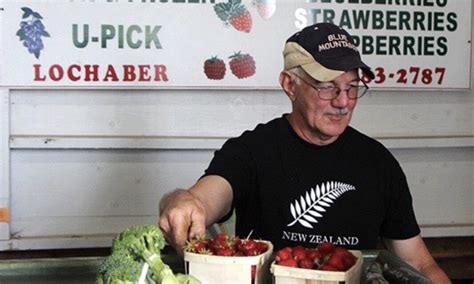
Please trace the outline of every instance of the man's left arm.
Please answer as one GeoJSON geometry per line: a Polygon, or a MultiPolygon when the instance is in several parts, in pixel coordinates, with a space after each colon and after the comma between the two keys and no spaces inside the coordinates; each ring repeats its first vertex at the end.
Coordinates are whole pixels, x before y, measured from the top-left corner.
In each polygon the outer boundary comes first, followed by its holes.
{"type": "Polygon", "coordinates": [[[384,243],[388,249],[399,257],[404,261],[418,270],[427,277],[436,283],[451,283],[450,279],[438,265],[428,250],[423,240],[419,234],[417,236],[404,240],[384,239],[384,243]]]}

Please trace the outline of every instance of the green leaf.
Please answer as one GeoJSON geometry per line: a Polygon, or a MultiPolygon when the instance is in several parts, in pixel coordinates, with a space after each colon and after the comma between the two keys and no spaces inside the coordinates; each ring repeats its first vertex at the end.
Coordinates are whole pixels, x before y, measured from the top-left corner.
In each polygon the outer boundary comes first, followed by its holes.
{"type": "Polygon", "coordinates": [[[41,15],[39,13],[35,12],[32,13],[32,14],[35,18],[39,19],[43,19],[41,15]]]}
{"type": "Polygon", "coordinates": [[[38,51],[35,51],[34,54],[37,59],[39,59],[40,53],[39,49],[38,51]]]}
{"type": "Polygon", "coordinates": [[[42,36],[46,37],[50,37],[50,34],[46,31],[45,30],[42,34],[42,36]]]}
{"type": "Polygon", "coordinates": [[[21,9],[22,9],[24,13],[23,12],[22,18],[28,18],[33,12],[30,8],[26,7],[22,7],[21,9]]]}
{"type": "Polygon", "coordinates": [[[214,5],[214,9],[217,15],[222,21],[226,22],[228,21],[230,17],[230,13],[231,5],[228,3],[217,3],[219,4],[214,5]]]}

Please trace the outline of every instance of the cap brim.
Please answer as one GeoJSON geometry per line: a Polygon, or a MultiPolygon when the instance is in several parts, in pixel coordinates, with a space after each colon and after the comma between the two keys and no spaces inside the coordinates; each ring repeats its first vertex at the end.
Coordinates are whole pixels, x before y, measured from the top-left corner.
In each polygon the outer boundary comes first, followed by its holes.
{"type": "Polygon", "coordinates": [[[324,62],[317,62],[314,57],[297,43],[295,42],[289,42],[285,44],[285,48],[283,53],[284,57],[284,69],[286,70],[300,66],[308,75],[321,82],[331,81],[345,72],[351,70],[360,69],[370,78],[374,79],[375,77],[370,68],[359,59],[354,59],[354,56],[339,60],[340,63],[333,69],[328,68],[324,66],[324,62]]]}
{"type": "Polygon", "coordinates": [[[347,56],[345,57],[339,57],[337,61],[335,61],[331,58],[327,58],[328,62],[330,59],[330,63],[326,63],[324,58],[323,60],[323,57],[319,63],[320,65],[326,66],[330,64],[331,64],[332,70],[336,70],[347,71],[351,70],[360,69],[364,74],[372,79],[376,78],[375,77],[369,66],[368,66],[358,57],[351,56],[347,56]]]}

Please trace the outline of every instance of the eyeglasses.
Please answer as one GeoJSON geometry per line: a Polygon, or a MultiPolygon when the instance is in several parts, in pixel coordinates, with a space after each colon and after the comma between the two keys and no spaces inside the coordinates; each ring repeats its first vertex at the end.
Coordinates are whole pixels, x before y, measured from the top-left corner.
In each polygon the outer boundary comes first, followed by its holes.
{"type": "Polygon", "coordinates": [[[300,76],[293,72],[289,72],[291,73],[300,79],[308,85],[314,89],[318,91],[318,95],[321,99],[326,100],[332,100],[339,96],[342,91],[346,92],[349,99],[356,99],[360,98],[367,93],[369,88],[365,82],[361,81],[354,83],[349,84],[348,88],[343,90],[338,87],[334,85],[322,86],[317,86],[310,82],[304,79],[300,76]],[[360,82],[363,84],[361,86],[360,82]]]}

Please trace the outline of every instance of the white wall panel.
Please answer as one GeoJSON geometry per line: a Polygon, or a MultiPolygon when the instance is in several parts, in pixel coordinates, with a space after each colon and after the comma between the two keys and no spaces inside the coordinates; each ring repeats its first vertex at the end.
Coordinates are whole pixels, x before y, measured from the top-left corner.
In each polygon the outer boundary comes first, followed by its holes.
{"type": "Polygon", "coordinates": [[[90,151],[76,150],[71,151],[41,150],[14,150],[12,154],[12,218],[11,222],[12,230],[17,237],[61,236],[115,233],[119,230],[141,221],[156,223],[158,214],[158,202],[164,193],[178,187],[185,188],[191,186],[202,173],[213,152],[193,151],[108,151],[94,150],[90,151]]]}
{"type": "MultiPolygon", "coordinates": [[[[40,90],[30,91],[13,91],[12,98],[12,135],[119,136],[175,136],[226,137],[236,135],[260,122],[268,120],[290,110],[288,99],[280,91],[255,91],[250,93],[241,91],[210,91],[206,92],[176,91],[115,91],[40,90]]],[[[371,135],[379,137],[472,136],[474,132],[472,125],[473,117],[474,99],[470,92],[422,92],[405,94],[400,92],[385,92],[375,91],[360,101],[355,113],[353,125],[371,135]]]]}
{"type": "Polygon", "coordinates": [[[106,90],[102,91],[85,90],[81,91],[73,90],[24,90],[15,92],[12,96],[12,135],[57,135],[144,136],[197,136],[201,137],[214,136],[224,137],[239,134],[242,130],[252,126],[261,121],[269,120],[276,115],[289,110],[286,98],[282,95],[274,92],[264,91],[255,92],[207,91],[145,91],[141,90],[129,91],[106,90]]]}

